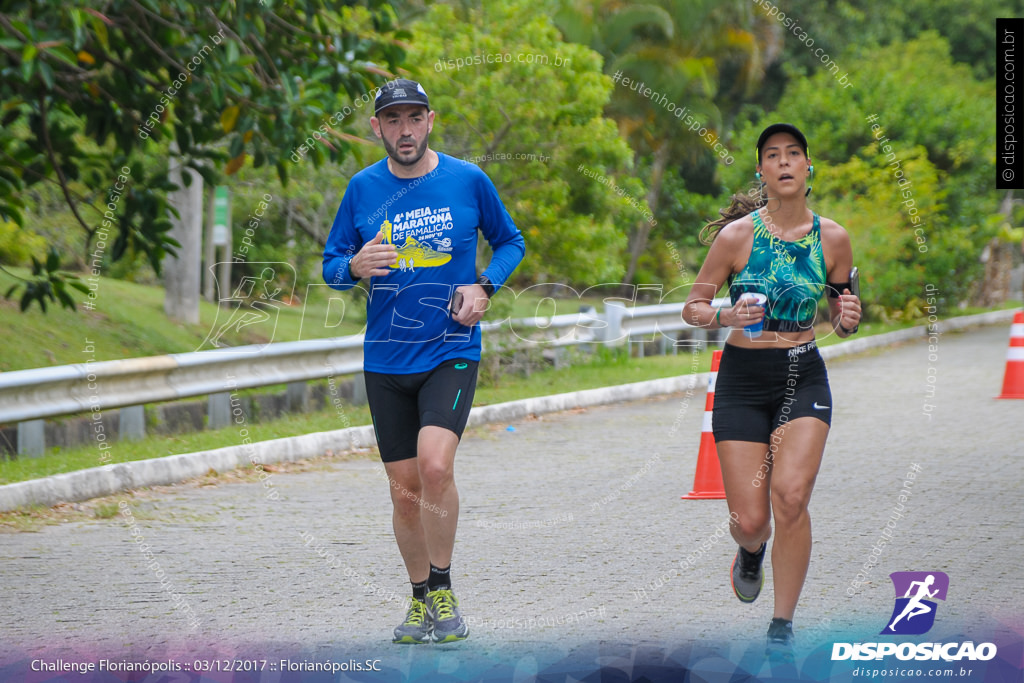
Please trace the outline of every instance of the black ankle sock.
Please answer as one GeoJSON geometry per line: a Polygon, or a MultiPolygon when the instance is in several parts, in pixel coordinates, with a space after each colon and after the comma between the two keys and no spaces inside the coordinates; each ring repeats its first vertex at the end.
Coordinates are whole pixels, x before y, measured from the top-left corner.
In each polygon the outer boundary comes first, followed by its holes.
{"type": "Polygon", "coordinates": [[[413,598],[425,602],[428,582],[425,581],[420,583],[411,582],[413,598]]]}
{"type": "Polygon", "coordinates": [[[792,621],[782,618],[773,618],[770,623],[769,630],[770,631],[776,628],[784,630],[792,631],[792,621]]]}
{"type": "Polygon", "coordinates": [[[427,583],[428,587],[428,591],[433,591],[447,589],[451,588],[450,566],[443,568],[438,568],[431,564],[429,577],[427,583]]]}

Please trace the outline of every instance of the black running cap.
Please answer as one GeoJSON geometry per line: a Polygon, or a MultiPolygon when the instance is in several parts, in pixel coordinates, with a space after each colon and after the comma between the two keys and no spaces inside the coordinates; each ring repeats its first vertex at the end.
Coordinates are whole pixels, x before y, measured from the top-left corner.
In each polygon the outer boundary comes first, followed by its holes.
{"type": "Polygon", "coordinates": [[[429,108],[429,101],[426,93],[420,84],[414,81],[406,79],[396,79],[383,85],[378,92],[375,99],[375,115],[385,108],[396,105],[405,104],[421,105],[429,108]]]}
{"type": "Polygon", "coordinates": [[[757,142],[756,157],[757,163],[761,164],[761,152],[768,139],[773,135],[780,133],[787,133],[793,136],[802,147],[806,157],[808,155],[808,145],[805,135],[795,126],[788,123],[776,123],[767,127],[760,135],[757,142]]]}

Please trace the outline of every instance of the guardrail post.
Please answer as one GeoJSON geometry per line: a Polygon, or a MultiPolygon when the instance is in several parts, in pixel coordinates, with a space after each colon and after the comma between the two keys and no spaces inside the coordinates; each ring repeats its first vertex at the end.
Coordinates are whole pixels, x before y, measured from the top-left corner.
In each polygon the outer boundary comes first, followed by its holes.
{"type": "Polygon", "coordinates": [[[604,317],[605,327],[598,330],[599,334],[599,339],[603,342],[605,346],[616,346],[621,342],[623,334],[622,329],[622,320],[626,313],[626,307],[618,302],[608,300],[605,304],[605,310],[604,317]]]}
{"type": "Polygon", "coordinates": [[[309,395],[307,381],[288,383],[286,390],[286,407],[289,412],[304,412],[308,409],[309,395]]]}
{"type": "Polygon", "coordinates": [[[210,394],[208,398],[208,416],[207,429],[218,429],[226,426],[231,423],[231,415],[230,392],[222,392],[220,393],[210,394]]]}
{"type": "Polygon", "coordinates": [[[40,419],[38,420],[31,420],[18,423],[17,436],[17,452],[19,456],[25,455],[32,456],[42,455],[45,450],[45,421],[40,419]]]}
{"type": "Polygon", "coordinates": [[[673,354],[677,355],[680,348],[687,350],[687,352],[692,353],[701,351],[705,349],[706,345],[704,342],[696,338],[689,339],[677,339],[673,345],[673,354]]]}
{"type": "Polygon", "coordinates": [[[145,438],[145,407],[141,405],[126,407],[119,409],[119,440],[137,440],[145,438]]]}
{"type": "Polygon", "coordinates": [[[365,379],[364,373],[361,372],[354,374],[352,380],[353,384],[352,405],[365,405],[367,402],[365,379]]]}
{"type": "Polygon", "coordinates": [[[701,351],[705,349],[706,347],[709,336],[709,330],[706,328],[695,328],[691,334],[693,345],[697,350],[701,351]]]}

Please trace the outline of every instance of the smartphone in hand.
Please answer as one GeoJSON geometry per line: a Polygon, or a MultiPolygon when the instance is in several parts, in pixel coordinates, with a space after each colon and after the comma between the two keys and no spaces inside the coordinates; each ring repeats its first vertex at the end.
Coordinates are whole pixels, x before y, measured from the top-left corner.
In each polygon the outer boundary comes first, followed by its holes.
{"type": "MultiPolygon", "coordinates": [[[[850,292],[854,295],[860,298],[859,270],[855,265],[850,272],[850,292]]],[[[853,328],[853,333],[857,332],[859,328],[859,324],[853,328]]]]}
{"type": "Polygon", "coordinates": [[[461,292],[457,290],[455,290],[450,301],[449,311],[452,318],[456,316],[461,309],[463,302],[463,296],[461,292]]]}

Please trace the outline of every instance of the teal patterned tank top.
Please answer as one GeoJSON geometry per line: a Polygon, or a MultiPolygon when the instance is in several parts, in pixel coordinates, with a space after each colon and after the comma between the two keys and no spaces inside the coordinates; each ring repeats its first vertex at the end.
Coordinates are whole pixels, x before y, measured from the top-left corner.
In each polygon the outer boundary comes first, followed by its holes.
{"type": "Polygon", "coordinates": [[[764,224],[759,210],[753,213],[754,233],[750,256],[744,269],[730,281],[729,293],[734,305],[745,292],[759,292],[768,295],[763,329],[775,331],[795,331],[812,327],[818,301],[826,289],[826,268],[820,235],[820,216],[813,214],[813,226],[808,234],[795,241],[782,240],[771,233],[764,224]]]}

